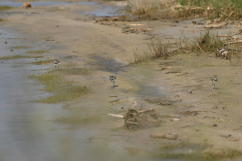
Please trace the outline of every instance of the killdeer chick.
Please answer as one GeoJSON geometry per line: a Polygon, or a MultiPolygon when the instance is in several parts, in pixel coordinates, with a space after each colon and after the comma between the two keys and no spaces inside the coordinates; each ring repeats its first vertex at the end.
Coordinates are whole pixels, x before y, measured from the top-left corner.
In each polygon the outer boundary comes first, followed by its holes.
{"type": "Polygon", "coordinates": [[[217,51],[216,56],[218,57],[222,57],[226,59],[229,59],[229,51],[223,48],[218,48],[217,51]]]}
{"type": "Polygon", "coordinates": [[[212,86],[214,90],[216,87],[216,82],[218,82],[218,79],[216,75],[215,76],[211,78],[212,86]]]}
{"type": "Polygon", "coordinates": [[[58,63],[59,65],[60,61],[56,59],[55,59],[53,63],[57,65],[58,63]]]}
{"type": "Polygon", "coordinates": [[[117,77],[113,75],[111,75],[110,74],[109,79],[113,84],[112,88],[113,86],[113,88],[118,87],[118,85],[117,87],[115,80],[116,82],[117,77]]]}

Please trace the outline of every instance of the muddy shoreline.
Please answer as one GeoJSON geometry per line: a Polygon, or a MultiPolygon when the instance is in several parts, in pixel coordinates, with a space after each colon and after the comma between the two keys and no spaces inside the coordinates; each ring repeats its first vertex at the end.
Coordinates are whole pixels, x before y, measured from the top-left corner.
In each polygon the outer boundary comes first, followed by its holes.
{"type": "MultiPolygon", "coordinates": [[[[47,91],[55,93],[56,97],[48,99],[48,103],[64,103],[63,112],[68,113],[57,117],[51,121],[66,128],[54,129],[55,133],[60,132],[63,136],[58,137],[56,143],[64,148],[53,151],[55,160],[64,160],[70,158],[74,161],[81,157],[87,160],[119,160],[123,159],[134,160],[162,160],[166,161],[170,159],[177,161],[194,159],[203,161],[218,160],[231,160],[240,156],[242,149],[240,129],[241,125],[240,114],[241,96],[241,85],[239,81],[241,76],[241,68],[240,61],[235,63],[214,57],[180,54],[165,60],[161,59],[149,61],[134,65],[130,65],[134,59],[134,53],[142,53],[147,50],[147,44],[153,36],[168,38],[172,42],[183,38],[192,39],[197,37],[199,33],[207,31],[199,25],[195,25],[188,21],[176,22],[171,21],[165,22],[154,21],[126,22],[113,22],[109,24],[103,24],[82,12],[90,13],[100,9],[99,5],[92,5],[86,4],[76,5],[72,4],[64,5],[59,4],[54,6],[42,6],[26,10],[18,8],[6,11],[2,11],[1,16],[4,20],[1,25],[6,28],[10,28],[23,35],[27,40],[17,40],[27,43],[26,45],[13,45],[16,54],[21,50],[19,46],[29,46],[32,52],[24,53],[31,55],[35,54],[44,56],[44,60],[52,60],[37,62],[42,66],[50,65],[51,69],[44,75],[40,75],[36,80],[42,82],[47,91]],[[162,116],[162,122],[160,127],[128,131],[123,126],[123,121],[108,117],[108,113],[124,114],[130,108],[135,107],[140,109],[149,108],[155,108],[162,116]],[[134,33],[124,32],[124,28],[133,24],[141,24],[150,30],[134,33]],[[155,139],[149,136],[161,134],[177,134],[177,139],[155,139]],[[218,88],[214,91],[211,87],[210,77],[215,75],[219,77],[218,88]],[[116,75],[118,88],[112,88],[112,84],[109,80],[109,75],[116,75]],[[65,84],[71,83],[75,88],[66,88],[65,84]],[[69,154],[66,156],[57,156],[62,153],[69,154]],[[88,90],[82,94],[84,86],[88,90]],[[40,44],[48,44],[46,48],[40,44]],[[98,153],[94,157],[92,153],[98,153]],[[59,63],[55,63],[57,59],[59,63]]],[[[239,29],[232,25],[223,29],[214,31],[222,34],[235,32],[239,29]]],[[[49,145],[44,145],[49,149],[56,148],[51,140],[49,145]]],[[[36,147],[37,152],[45,147],[36,147]]]]}

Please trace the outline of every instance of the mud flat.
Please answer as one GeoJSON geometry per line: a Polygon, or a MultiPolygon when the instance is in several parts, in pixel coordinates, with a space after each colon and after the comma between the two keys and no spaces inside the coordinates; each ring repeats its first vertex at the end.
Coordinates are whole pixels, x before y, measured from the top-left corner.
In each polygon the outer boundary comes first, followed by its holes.
{"type": "MultiPolygon", "coordinates": [[[[240,160],[241,152],[241,122],[240,118],[241,92],[240,76],[241,68],[240,61],[235,62],[204,55],[199,56],[182,53],[166,59],[157,59],[134,64],[135,55],[149,51],[147,45],[153,37],[170,38],[172,43],[186,35],[189,39],[198,36],[197,32],[205,32],[204,28],[195,25],[188,21],[176,22],[144,21],[136,22],[116,21],[109,23],[100,23],[95,16],[100,14],[85,14],[99,12],[103,5],[98,3],[90,4],[56,3],[55,5],[39,6],[28,9],[15,8],[2,12],[1,17],[5,20],[0,22],[4,32],[1,37],[3,51],[1,69],[2,75],[10,76],[9,81],[1,81],[1,89],[7,89],[1,96],[3,101],[14,102],[14,106],[7,103],[3,110],[12,109],[9,116],[3,113],[1,129],[4,134],[0,140],[5,143],[0,146],[6,152],[2,161],[19,160],[70,160],[74,161],[82,159],[86,161],[100,160],[107,161],[131,160],[148,161],[158,160],[167,161],[203,161],[240,160]],[[125,128],[123,119],[118,119],[108,116],[109,113],[124,115],[131,108],[142,110],[152,108],[158,112],[161,118],[161,123],[159,127],[144,128],[129,131],[125,128]],[[13,93],[20,87],[21,95],[27,103],[20,104],[17,100],[9,99],[8,93],[13,93]],[[6,28],[12,33],[21,33],[19,37],[12,39],[5,43],[8,36],[4,37],[6,28]],[[14,117],[21,120],[7,126],[13,129],[8,131],[6,125],[12,112],[14,117]],[[212,89],[210,78],[216,74],[218,78],[217,89],[212,89]],[[115,89],[109,79],[111,75],[116,77],[115,89]],[[35,89],[39,81],[44,87],[35,89]],[[9,135],[17,135],[17,140],[10,138],[9,135]],[[22,148],[14,147],[15,143],[19,143],[22,148]],[[142,26],[141,29],[131,29],[135,26],[142,26]],[[31,92],[26,92],[25,85],[31,92]],[[14,156],[11,150],[17,151],[14,156]],[[142,30],[143,26],[150,30],[142,30]],[[21,53],[25,55],[15,57],[21,53]],[[13,106],[8,108],[7,104],[13,106]],[[23,69],[23,73],[18,71],[23,69]]],[[[223,33],[236,32],[236,28],[233,26],[217,31],[223,33]]],[[[108,9],[106,15],[110,16],[110,10],[108,9]]],[[[12,98],[18,98],[15,94],[12,98]]]]}

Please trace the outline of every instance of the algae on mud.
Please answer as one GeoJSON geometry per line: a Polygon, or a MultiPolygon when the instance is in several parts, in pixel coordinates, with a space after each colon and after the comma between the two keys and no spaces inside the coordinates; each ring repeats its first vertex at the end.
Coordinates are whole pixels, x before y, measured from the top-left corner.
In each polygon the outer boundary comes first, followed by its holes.
{"type": "Polygon", "coordinates": [[[71,66],[64,68],[60,68],[56,69],[56,71],[61,72],[64,74],[71,75],[85,75],[89,73],[89,71],[87,69],[73,66],[71,66]]]}
{"type": "Polygon", "coordinates": [[[31,48],[29,46],[19,45],[21,46],[16,46],[10,47],[13,49],[26,49],[31,48]]]}
{"type": "Polygon", "coordinates": [[[30,63],[36,65],[41,65],[50,64],[54,62],[54,60],[52,59],[48,59],[50,60],[41,60],[30,63]]]}
{"type": "Polygon", "coordinates": [[[43,56],[34,56],[20,55],[12,55],[10,56],[4,56],[0,57],[0,60],[11,60],[22,59],[35,58],[40,58],[43,56]]]}
{"type": "Polygon", "coordinates": [[[234,149],[221,149],[218,151],[211,151],[209,145],[192,144],[186,143],[180,143],[176,144],[170,144],[166,146],[161,147],[160,149],[160,153],[153,155],[156,157],[154,158],[171,159],[175,159],[190,161],[220,161],[226,159],[234,159],[242,156],[242,152],[234,149]]]}
{"type": "Polygon", "coordinates": [[[54,94],[46,98],[39,100],[37,100],[37,102],[48,103],[52,104],[65,102],[74,100],[80,97],[89,92],[89,88],[86,87],[86,86],[75,84],[75,82],[65,80],[64,77],[63,73],[57,70],[55,70],[39,75],[31,75],[30,78],[37,80],[42,84],[45,86],[44,89],[49,92],[54,94]]]}
{"type": "Polygon", "coordinates": [[[28,54],[41,54],[48,53],[48,50],[31,50],[26,53],[28,54]]]}
{"type": "Polygon", "coordinates": [[[8,6],[0,6],[0,11],[3,11],[8,10],[13,8],[9,6],[8,6]]]}

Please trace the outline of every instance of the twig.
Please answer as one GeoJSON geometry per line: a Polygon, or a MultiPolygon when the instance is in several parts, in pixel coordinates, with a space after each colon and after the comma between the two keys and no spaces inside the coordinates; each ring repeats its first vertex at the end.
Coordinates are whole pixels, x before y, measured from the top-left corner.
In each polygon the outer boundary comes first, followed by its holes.
{"type": "Polygon", "coordinates": [[[119,114],[114,114],[111,113],[107,115],[113,117],[117,118],[124,119],[124,116],[119,114]]]}

